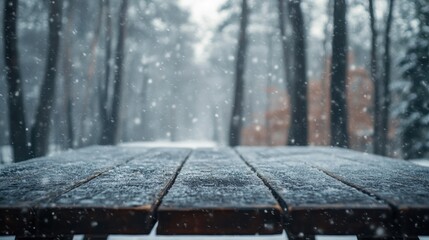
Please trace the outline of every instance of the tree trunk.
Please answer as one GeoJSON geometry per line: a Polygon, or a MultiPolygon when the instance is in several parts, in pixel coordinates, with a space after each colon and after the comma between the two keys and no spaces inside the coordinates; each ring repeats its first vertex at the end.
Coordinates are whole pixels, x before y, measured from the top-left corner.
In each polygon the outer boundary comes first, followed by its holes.
{"type": "Polygon", "coordinates": [[[110,70],[111,72],[110,66],[112,42],[112,24],[110,12],[110,0],[104,0],[105,16],[106,31],[105,54],[105,72],[104,81],[100,80],[99,91],[99,105],[101,125],[102,127],[101,132],[101,136],[99,142],[100,144],[105,145],[109,144],[108,133],[109,124],[110,120],[109,118],[110,114],[107,99],[108,101],[108,96],[110,80],[110,70]]]}
{"type": "Polygon", "coordinates": [[[293,47],[294,41],[293,42],[294,35],[288,35],[287,27],[288,11],[288,4],[285,4],[284,0],[278,0],[279,22],[280,33],[282,45],[282,52],[284,64],[285,78],[285,83],[286,93],[291,94],[293,91],[291,82],[292,82],[295,76],[296,72],[294,68],[292,67],[294,59],[291,59],[291,56],[294,56],[294,51],[293,47]]]}
{"type": "Polygon", "coordinates": [[[29,151],[27,144],[27,135],[23,95],[22,80],[20,75],[18,50],[17,41],[17,27],[18,5],[18,0],[7,0],[4,4],[4,23],[3,27],[4,45],[5,63],[6,77],[8,89],[8,97],[9,119],[10,132],[9,134],[10,141],[13,151],[14,161],[18,162],[30,158],[29,151]]]}
{"type": "Polygon", "coordinates": [[[265,113],[266,111],[265,118],[265,123],[266,139],[265,144],[269,146],[272,145],[271,140],[270,123],[270,119],[269,114],[271,110],[271,95],[272,95],[271,91],[273,80],[273,66],[272,68],[273,62],[273,33],[270,31],[267,35],[267,42],[268,46],[267,57],[267,73],[266,94],[266,104],[265,109],[266,107],[265,113]]]}
{"type": "Polygon", "coordinates": [[[323,60],[321,64],[323,67],[321,86],[322,90],[320,96],[321,97],[320,102],[319,108],[322,109],[321,121],[317,124],[321,132],[321,144],[324,145],[328,143],[329,139],[329,134],[330,120],[329,116],[330,96],[329,88],[330,80],[330,67],[331,63],[330,54],[330,40],[332,36],[332,32],[330,28],[333,22],[333,0],[328,0],[327,5],[326,13],[327,17],[327,21],[324,27],[324,36],[322,44],[323,52],[323,60]]]}
{"type": "Polygon", "coordinates": [[[307,115],[307,89],[306,66],[306,45],[304,27],[304,22],[301,7],[301,0],[289,1],[288,7],[290,12],[289,16],[294,34],[294,66],[295,72],[293,80],[290,82],[293,90],[290,94],[291,104],[291,124],[289,129],[288,144],[291,145],[307,145],[308,126],[307,115]]]}
{"type": "Polygon", "coordinates": [[[247,38],[246,33],[248,22],[248,18],[249,12],[247,0],[242,0],[242,10],[241,14],[240,23],[239,37],[236,62],[235,71],[235,82],[234,99],[229,132],[229,146],[236,146],[240,144],[240,137],[241,132],[243,115],[244,99],[244,78],[245,62],[247,43],[247,38]]]}
{"type": "Polygon", "coordinates": [[[73,41],[71,41],[72,35],[72,28],[74,20],[73,14],[74,2],[73,0],[68,1],[67,20],[67,26],[65,32],[65,36],[63,41],[64,55],[63,63],[64,85],[64,110],[66,118],[67,143],[66,144],[67,148],[74,148],[73,114],[72,99],[73,91],[72,76],[72,72],[73,54],[72,56],[73,48],[73,41]]]}
{"type": "Polygon", "coordinates": [[[331,86],[330,90],[331,94],[331,146],[348,147],[348,119],[346,97],[347,96],[346,89],[347,65],[347,40],[346,17],[346,4],[345,0],[334,0],[334,19],[332,47],[331,81],[331,86]]]}
{"type": "Polygon", "coordinates": [[[57,59],[59,50],[60,38],[59,32],[61,31],[62,1],[49,1],[49,14],[48,19],[49,33],[49,37],[47,59],[44,80],[41,87],[38,105],[35,118],[35,122],[32,128],[31,135],[31,144],[33,157],[39,157],[47,154],[49,145],[50,116],[54,105],[54,100],[56,85],[55,83],[57,70],[57,59]]]}
{"type": "MultiPolygon", "coordinates": [[[[87,128],[85,123],[87,119],[94,119],[94,112],[91,108],[93,102],[91,100],[93,96],[94,90],[93,79],[97,63],[97,50],[103,17],[104,4],[102,0],[99,0],[99,10],[96,22],[95,23],[95,28],[93,37],[92,37],[89,49],[90,50],[88,66],[86,76],[86,82],[87,86],[84,90],[84,94],[82,107],[82,111],[79,123],[80,128],[79,132],[81,137],[79,139],[79,146],[85,146],[85,142],[86,136],[91,135],[91,134],[87,132],[87,128]]],[[[90,127],[91,130],[95,129],[90,127]]]]}
{"type": "Polygon", "coordinates": [[[284,64],[285,78],[285,86],[288,91],[289,87],[291,80],[289,55],[289,49],[286,32],[286,20],[285,7],[284,0],[278,0],[278,12],[279,22],[280,34],[282,46],[282,52],[284,64]]]}
{"type": "Polygon", "coordinates": [[[390,32],[392,21],[393,10],[394,4],[394,0],[390,0],[389,9],[386,25],[385,33],[384,38],[385,39],[383,64],[384,66],[384,73],[382,87],[383,92],[382,99],[380,127],[379,152],[380,155],[386,156],[387,154],[388,135],[389,129],[389,109],[391,100],[390,97],[390,92],[389,88],[390,80],[391,59],[390,52],[390,32]]]}
{"type": "Polygon", "coordinates": [[[113,83],[113,96],[111,113],[109,117],[110,120],[107,129],[105,129],[107,138],[106,143],[111,145],[116,144],[119,140],[120,114],[121,99],[122,87],[122,74],[124,55],[125,34],[126,24],[126,16],[127,10],[128,0],[122,0],[120,10],[119,16],[118,35],[118,39],[115,54],[114,78],[113,83]]]}
{"type": "MultiPolygon", "coordinates": [[[[149,69],[149,64],[145,62],[143,62],[141,66],[142,69],[141,80],[142,83],[140,87],[142,93],[137,96],[137,100],[141,103],[139,104],[135,104],[133,111],[136,113],[138,113],[141,123],[147,123],[147,112],[148,106],[147,102],[149,89],[148,89],[150,84],[149,83],[150,77],[148,67],[149,69]]],[[[148,127],[149,128],[148,124],[141,124],[139,127],[139,135],[137,139],[142,140],[147,140],[149,135],[147,132],[148,127]]],[[[140,57],[138,61],[142,60],[140,59],[140,57]]],[[[138,65],[137,61],[136,62],[138,65]]]]}
{"type": "Polygon", "coordinates": [[[371,78],[373,82],[374,90],[374,101],[373,106],[374,104],[373,123],[373,150],[375,154],[380,154],[380,83],[378,78],[377,55],[376,50],[377,36],[377,32],[375,26],[375,21],[376,21],[374,13],[374,7],[373,0],[369,0],[370,30],[371,28],[371,51],[370,55],[371,59],[371,78]]]}
{"type": "MultiPolygon", "coordinates": [[[[286,89],[285,93],[289,93],[289,97],[292,92],[291,90],[291,83],[292,81],[290,77],[291,76],[289,56],[289,44],[287,40],[286,31],[286,20],[285,7],[284,0],[278,0],[278,11],[280,35],[281,39],[282,48],[282,52],[284,64],[285,89],[286,89]]],[[[269,127],[267,127],[267,135],[269,140],[270,140],[270,136],[269,127]]],[[[271,141],[268,141],[269,145],[271,145],[271,141]]],[[[267,121],[268,123],[268,119],[267,117],[267,121]]],[[[270,46],[271,48],[271,43],[270,46]]],[[[287,140],[286,143],[287,145],[287,140]]]]}

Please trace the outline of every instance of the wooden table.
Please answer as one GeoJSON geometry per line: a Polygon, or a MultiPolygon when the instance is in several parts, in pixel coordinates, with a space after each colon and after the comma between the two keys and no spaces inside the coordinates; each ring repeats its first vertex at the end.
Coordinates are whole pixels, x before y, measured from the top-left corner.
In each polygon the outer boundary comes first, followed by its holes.
{"type": "Polygon", "coordinates": [[[75,234],[102,235],[113,234],[149,234],[157,221],[157,235],[191,234],[223,234],[227,235],[278,234],[285,230],[290,238],[311,238],[315,235],[356,235],[360,238],[385,238],[389,237],[412,238],[422,235],[429,235],[429,169],[406,162],[342,149],[322,147],[281,147],[275,148],[251,147],[204,149],[106,147],[96,146],[6,166],[0,170],[0,235],[14,235],[27,238],[69,236],[75,234]]]}

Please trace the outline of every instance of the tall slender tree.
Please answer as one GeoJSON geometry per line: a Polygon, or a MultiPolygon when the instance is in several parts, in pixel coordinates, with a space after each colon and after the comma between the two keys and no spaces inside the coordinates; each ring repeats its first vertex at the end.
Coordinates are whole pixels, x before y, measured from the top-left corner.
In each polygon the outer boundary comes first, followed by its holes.
{"type": "Polygon", "coordinates": [[[120,110],[122,94],[122,80],[124,55],[125,35],[126,24],[128,4],[128,0],[122,0],[119,12],[118,32],[118,36],[116,48],[115,53],[114,74],[113,85],[113,94],[112,105],[110,113],[110,116],[108,116],[109,121],[107,126],[102,126],[106,129],[103,129],[105,136],[102,137],[102,144],[116,144],[119,140],[120,116],[120,110]]]}
{"type": "Polygon", "coordinates": [[[113,136],[112,138],[115,144],[117,142],[119,137],[120,115],[120,111],[123,81],[123,63],[125,58],[124,53],[125,38],[126,20],[126,16],[128,5],[128,0],[122,0],[122,2],[120,10],[118,32],[118,37],[115,55],[115,62],[114,69],[115,67],[114,76],[114,83],[113,81],[114,92],[112,106],[112,117],[111,115],[112,122],[113,136]]]}
{"type": "Polygon", "coordinates": [[[331,109],[330,113],[331,119],[331,146],[348,147],[349,144],[348,137],[347,102],[346,101],[346,87],[347,65],[347,38],[346,15],[346,0],[334,0],[333,27],[332,53],[331,74],[331,85],[330,89],[331,97],[331,109]]]}
{"type": "Polygon", "coordinates": [[[109,114],[108,95],[110,80],[110,75],[111,69],[110,67],[112,43],[112,25],[110,9],[110,0],[103,0],[104,3],[103,6],[105,9],[105,37],[106,41],[105,42],[105,59],[104,79],[99,81],[99,103],[100,119],[102,127],[101,132],[101,136],[99,142],[101,144],[109,144],[108,135],[108,128],[110,119],[109,118],[110,112],[109,114]]]}
{"type": "Polygon", "coordinates": [[[102,0],[99,0],[97,7],[98,11],[96,15],[95,28],[93,31],[93,35],[89,47],[89,59],[88,66],[86,74],[86,86],[87,86],[84,90],[81,118],[80,117],[79,124],[80,127],[79,132],[80,137],[79,140],[79,146],[85,145],[84,137],[82,136],[87,136],[89,134],[85,123],[87,119],[94,119],[94,110],[92,98],[96,95],[92,94],[92,86],[95,86],[93,79],[96,72],[97,60],[97,53],[99,40],[101,33],[101,29],[103,18],[104,5],[102,0]]]}
{"type": "Polygon", "coordinates": [[[267,73],[266,94],[266,110],[265,110],[267,114],[265,114],[265,129],[267,138],[266,139],[266,143],[267,145],[271,145],[271,139],[270,122],[270,118],[268,113],[271,111],[271,99],[272,101],[271,94],[272,96],[271,90],[273,83],[273,73],[272,75],[273,69],[273,35],[274,35],[272,31],[267,32],[267,51],[267,73]]]}
{"type": "MultiPolygon", "coordinates": [[[[282,52],[284,67],[285,86],[286,90],[287,93],[291,94],[292,90],[291,89],[292,86],[291,81],[291,74],[290,76],[291,71],[289,57],[289,45],[288,40],[286,34],[286,7],[285,0],[278,0],[277,3],[277,7],[279,18],[280,37],[282,52]]],[[[268,133],[267,136],[270,136],[270,133],[268,133]]],[[[269,131],[269,129],[267,126],[267,131],[269,131]]],[[[268,119],[267,117],[267,121],[268,123],[268,119]]]]}
{"type": "Polygon", "coordinates": [[[29,158],[29,151],[27,143],[27,129],[24,108],[22,81],[19,65],[19,56],[17,42],[17,28],[18,6],[18,0],[7,0],[4,4],[4,15],[3,13],[4,21],[3,28],[6,78],[8,89],[8,98],[9,118],[10,132],[9,137],[13,150],[14,160],[18,162],[29,158]]]}
{"type": "Polygon", "coordinates": [[[31,131],[31,153],[33,157],[45,156],[48,151],[50,124],[50,118],[52,110],[54,106],[54,100],[56,85],[57,63],[60,41],[60,36],[62,17],[62,0],[52,1],[49,2],[49,7],[48,24],[49,28],[47,61],[45,67],[45,76],[41,87],[38,106],[36,112],[34,124],[31,131]]]}
{"type": "Polygon", "coordinates": [[[236,59],[235,72],[235,77],[234,98],[232,106],[232,112],[229,131],[229,146],[236,146],[240,144],[240,137],[242,125],[244,102],[244,75],[246,54],[247,44],[247,33],[248,17],[249,13],[248,4],[247,0],[242,0],[241,9],[240,25],[238,43],[236,59]]]}
{"type": "Polygon", "coordinates": [[[288,90],[289,89],[288,84],[291,80],[290,62],[289,53],[289,46],[287,37],[286,32],[286,28],[287,24],[286,23],[286,6],[284,2],[286,0],[278,0],[278,12],[279,22],[280,34],[282,46],[282,52],[284,64],[285,78],[285,86],[288,90]]]}
{"type": "Polygon", "coordinates": [[[68,3],[66,16],[67,22],[64,35],[63,42],[64,56],[63,63],[64,99],[64,107],[67,137],[67,141],[66,145],[69,149],[74,147],[73,113],[72,96],[73,95],[72,72],[73,54],[72,56],[73,48],[73,41],[71,41],[72,35],[72,28],[74,21],[74,0],[69,0],[68,3]]]}
{"type": "Polygon", "coordinates": [[[301,6],[301,0],[293,0],[288,2],[289,16],[294,35],[294,70],[295,72],[292,81],[290,81],[292,91],[290,91],[291,107],[291,124],[289,129],[288,144],[291,145],[307,145],[308,126],[307,113],[307,97],[306,56],[306,43],[304,21],[301,6]]]}
{"type": "Polygon", "coordinates": [[[391,76],[391,65],[390,42],[391,44],[390,34],[393,17],[394,0],[389,0],[390,3],[386,22],[386,26],[384,34],[384,50],[383,63],[384,69],[382,87],[383,94],[382,95],[381,115],[380,124],[380,129],[379,150],[379,154],[383,155],[387,155],[388,136],[389,128],[389,111],[391,100],[390,92],[389,88],[391,76]]]}
{"type": "Polygon", "coordinates": [[[373,83],[374,89],[374,101],[373,106],[374,104],[373,128],[373,145],[374,153],[379,154],[380,152],[380,82],[378,76],[377,50],[377,35],[378,35],[375,24],[376,22],[374,11],[374,5],[373,0],[369,0],[369,14],[370,18],[371,40],[371,50],[370,54],[371,62],[371,78],[373,83]]]}

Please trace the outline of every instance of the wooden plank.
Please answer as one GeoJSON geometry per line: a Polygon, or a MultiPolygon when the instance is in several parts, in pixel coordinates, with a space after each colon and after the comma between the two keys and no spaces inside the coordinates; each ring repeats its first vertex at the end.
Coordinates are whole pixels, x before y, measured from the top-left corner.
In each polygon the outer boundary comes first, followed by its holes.
{"type": "Polygon", "coordinates": [[[130,151],[124,148],[114,147],[91,147],[77,151],[70,151],[50,157],[39,158],[8,166],[4,168],[0,169],[0,234],[5,235],[19,235],[24,236],[35,233],[37,213],[36,208],[38,205],[58,196],[96,177],[102,173],[128,160],[137,154],[146,150],[134,151],[130,151]]]}
{"type": "Polygon", "coordinates": [[[297,156],[290,156],[296,161],[305,161],[332,176],[367,193],[375,196],[390,204],[395,212],[396,219],[395,220],[397,228],[401,230],[402,234],[407,236],[428,235],[429,231],[429,174],[422,174],[426,170],[419,166],[414,166],[398,160],[393,160],[379,157],[375,160],[364,159],[356,160],[356,156],[352,156],[355,160],[346,159],[334,154],[326,155],[312,154],[297,156]],[[416,175],[413,174],[416,168],[416,175]]]}
{"type": "Polygon", "coordinates": [[[372,154],[359,152],[353,150],[340,148],[336,148],[320,147],[319,151],[323,152],[331,156],[343,158],[374,166],[379,167],[383,169],[388,169],[398,174],[399,174],[415,178],[420,181],[424,181],[429,185],[429,178],[428,180],[429,172],[429,168],[417,165],[411,162],[405,160],[399,159],[395,159],[372,154]]]}
{"type": "Polygon", "coordinates": [[[305,237],[322,234],[331,235],[340,234],[383,237],[389,233],[392,213],[388,204],[381,202],[374,198],[331,177],[303,161],[295,161],[294,158],[301,156],[295,149],[294,154],[284,157],[277,148],[270,148],[255,150],[251,148],[241,147],[237,149],[244,159],[272,189],[285,211],[285,228],[291,235],[305,237]]]}
{"type": "Polygon", "coordinates": [[[194,151],[179,174],[174,184],[163,199],[158,212],[158,224],[157,233],[162,235],[181,234],[274,234],[281,233],[282,229],[281,222],[281,210],[270,191],[256,175],[239,157],[232,149],[225,148],[221,149],[199,149],[194,151]]]}
{"type": "Polygon", "coordinates": [[[191,150],[185,149],[158,149],[154,148],[124,164],[108,171],[96,178],[62,195],[54,200],[39,206],[38,211],[38,224],[39,234],[54,236],[60,233],[100,235],[109,234],[148,234],[156,221],[155,210],[159,203],[161,198],[172,183],[177,173],[191,150]]]}

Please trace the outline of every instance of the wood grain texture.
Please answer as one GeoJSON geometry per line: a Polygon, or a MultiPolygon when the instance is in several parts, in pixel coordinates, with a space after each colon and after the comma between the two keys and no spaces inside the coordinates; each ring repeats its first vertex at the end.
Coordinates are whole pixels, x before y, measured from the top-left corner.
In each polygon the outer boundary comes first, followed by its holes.
{"type": "Polygon", "coordinates": [[[429,168],[421,166],[405,160],[399,159],[390,158],[366,153],[359,152],[347,149],[337,148],[322,147],[318,147],[318,151],[320,151],[326,154],[334,157],[343,158],[350,160],[355,161],[375,167],[378,167],[384,169],[390,169],[388,170],[397,173],[395,174],[403,175],[415,178],[420,181],[426,182],[429,186],[429,168]]]}
{"type": "Polygon", "coordinates": [[[323,172],[311,166],[305,161],[296,161],[292,158],[300,155],[302,151],[298,148],[288,149],[292,155],[284,158],[278,148],[257,149],[242,147],[237,149],[244,159],[273,190],[285,211],[285,228],[293,236],[309,236],[321,234],[333,235],[340,234],[375,236],[383,236],[389,233],[392,212],[388,204],[381,202],[376,199],[329,176],[323,172]]]}
{"type": "Polygon", "coordinates": [[[156,221],[155,211],[162,197],[171,184],[190,151],[186,149],[158,149],[154,148],[145,153],[134,158],[130,161],[106,172],[89,182],[64,194],[52,201],[40,206],[38,210],[38,218],[43,220],[38,224],[39,232],[48,235],[55,235],[61,233],[102,235],[107,234],[148,234],[156,221]]]}
{"type": "MultiPolygon", "coordinates": [[[[389,204],[394,212],[394,218],[391,227],[398,230],[396,234],[413,237],[419,235],[425,235],[429,234],[429,173],[428,169],[402,160],[389,158],[338,148],[330,148],[318,147],[313,152],[311,148],[302,148],[303,153],[291,157],[296,161],[304,161],[332,176],[360,190],[376,197],[389,204]]],[[[277,148],[281,155],[287,156],[291,152],[286,148],[277,148]]]]}
{"type": "Polygon", "coordinates": [[[77,151],[71,151],[59,154],[49,157],[39,158],[16,164],[0,169],[0,234],[7,235],[13,235],[15,234],[23,236],[35,233],[37,226],[38,207],[52,199],[81,185],[114,167],[125,162],[140,153],[147,150],[135,150],[131,151],[127,149],[116,147],[91,147],[77,151]]]}
{"type": "Polygon", "coordinates": [[[199,149],[194,151],[182,169],[168,193],[164,198],[158,212],[158,234],[270,234],[281,233],[281,209],[267,187],[263,183],[239,157],[234,151],[228,148],[222,149],[199,149]]]}
{"type": "MultiPolygon", "coordinates": [[[[312,153],[306,155],[290,156],[296,161],[305,161],[334,177],[367,193],[377,197],[388,203],[394,211],[394,225],[404,236],[429,235],[429,174],[426,168],[409,163],[404,161],[354,152],[354,151],[335,149],[327,150],[322,148],[323,155],[312,153]]],[[[288,152],[285,148],[282,152],[288,152]]]]}
{"type": "Polygon", "coordinates": [[[230,148],[210,149],[200,149],[192,151],[185,149],[163,148],[146,149],[123,147],[91,147],[76,151],[72,151],[7,166],[0,169],[0,235],[17,235],[21,237],[51,237],[84,233],[96,236],[111,234],[148,234],[158,217],[159,222],[157,233],[162,234],[280,234],[284,227],[292,238],[306,239],[319,234],[345,234],[356,235],[360,238],[415,237],[419,235],[429,235],[429,169],[406,162],[337,148],[317,147],[238,147],[237,152],[230,148]]]}

